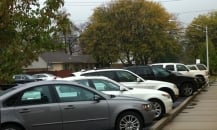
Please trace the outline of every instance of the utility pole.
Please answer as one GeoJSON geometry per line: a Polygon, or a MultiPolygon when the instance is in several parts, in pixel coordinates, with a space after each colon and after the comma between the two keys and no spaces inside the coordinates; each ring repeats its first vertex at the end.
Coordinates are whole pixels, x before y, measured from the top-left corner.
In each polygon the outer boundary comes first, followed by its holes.
{"type": "Polygon", "coordinates": [[[208,42],[208,29],[207,24],[205,28],[206,36],[206,53],[207,63],[207,67],[209,71],[209,51],[208,47],[209,49],[208,42]]]}

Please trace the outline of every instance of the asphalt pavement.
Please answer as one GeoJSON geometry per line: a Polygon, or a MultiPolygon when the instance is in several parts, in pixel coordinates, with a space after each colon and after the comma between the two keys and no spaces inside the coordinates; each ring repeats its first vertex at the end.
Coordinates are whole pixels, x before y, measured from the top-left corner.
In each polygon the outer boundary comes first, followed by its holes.
{"type": "Polygon", "coordinates": [[[181,103],[176,107],[167,115],[160,120],[153,124],[148,130],[217,130],[217,81],[214,81],[209,85],[201,89],[196,92],[191,96],[187,98],[181,103]]]}

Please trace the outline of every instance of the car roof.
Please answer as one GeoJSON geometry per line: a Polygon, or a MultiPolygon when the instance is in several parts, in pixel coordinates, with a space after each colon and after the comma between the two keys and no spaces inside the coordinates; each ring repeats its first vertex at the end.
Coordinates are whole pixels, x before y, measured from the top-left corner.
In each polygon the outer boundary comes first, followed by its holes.
{"type": "Polygon", "coordinates": [[[84,70],[72,73],[72,75],[79,76],[82,74],[95,72],[108,71],[119,71],[117,70],[122,71],[129,71],[125,69],[95,69],[93,70],[84,70]]]}
{"type": "Polygon", "coordinates": [[[183,66],[183,63],[177,63],[173,62],[170,62],[166,63],[154,63],[150,65],[161,65],[174,64],[182,64],[183,66]]]}
{"type": "Polygon", "coordinates": [[[37,73],[35,74],[32,75],[52,75],[54,74],[46,73],[37,73]]]}
{"type": "Polygon", "coordinates": [[[152,67],[149,65],[136,65],[132,66],[128,66],[123,68],[133,68],[146,67],[152,67]]]}
{"type": "Polygon", "coordinates": [[[79,79],[107,79],[105,80],[109,79],[110,81],[110,79],[104,76],[72,76],[68,77],[62,78],[62,80],[67,80],[67,81],[79,79]]]}
{"type": "Polygon", "coordinates": [[[47,85],[54,84],[63,84],[74,85],[89,89],[90,89],[96,93],[101,95],[106,98],[108,97],[108,96],[100,92],[95,90],[95,89],[90,88],[90,87],[88,88],[83,85],[79,84],[75,82],[73,82],[62,80],[53,80],[51,81],[41,81],[33,82],[22,84],[18,84],[18,85],[11,88],[9,89],[14,89],[14,91],[8,93],[9,95],[15,93],[29,88],[33,86],[47,85]]]}

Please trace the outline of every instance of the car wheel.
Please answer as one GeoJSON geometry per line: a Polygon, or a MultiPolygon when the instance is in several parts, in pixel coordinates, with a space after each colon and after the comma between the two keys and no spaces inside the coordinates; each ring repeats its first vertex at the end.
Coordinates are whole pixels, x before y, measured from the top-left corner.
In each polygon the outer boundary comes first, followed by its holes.
{"type": "Polygon", "coordinates": [[[190,83],[184,83],[181,87],[181,91],[180,92],[181,96],[187,97],[193,95],[194,91],[193,85],[190,83]]]}
{"type": "Polygon", "coordinates": [[[22,128],[16,125],[5,125],[1,126],[1,129],[0,130],[24,130],[22,128]]]}
{"type": "Polygon", "coordinates": [[[156,113],[155,114],[155,119],[157,120],[161,119],[164,114],[165,114],[165,109],[163,103],[160,101],[155,99],[151,99],[150,102],[152,102],[153,106],[153,107],[156,113]]]}
{"type": "Polygon", "coordinates": [[[143,128],[143,121],[140,115],[134,112],[125,112],[121,114],[118,118],[116,124],[116,129],[114,130],[142,130],[143,128]]]}

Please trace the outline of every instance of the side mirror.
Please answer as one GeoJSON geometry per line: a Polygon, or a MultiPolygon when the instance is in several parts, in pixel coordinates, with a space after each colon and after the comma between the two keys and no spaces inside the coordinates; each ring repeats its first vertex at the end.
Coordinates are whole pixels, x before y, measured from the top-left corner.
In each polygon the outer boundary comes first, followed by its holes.
{"type": "Polygon", "coordinates": [[[137,82],[141,82],[141,79],[139,78],[137,78],[137,82]]]}
{"type": "Polygon", "coordinates": [[[101,99],[102,101],[102,97],[98,95],[94,95],[94,101],[100,102],[101,99]]]}
{"type": "Polygon", "coordinates": [[[123,87],[120,87],[120,91],[126,91],[128,90],[123,87]]]}

